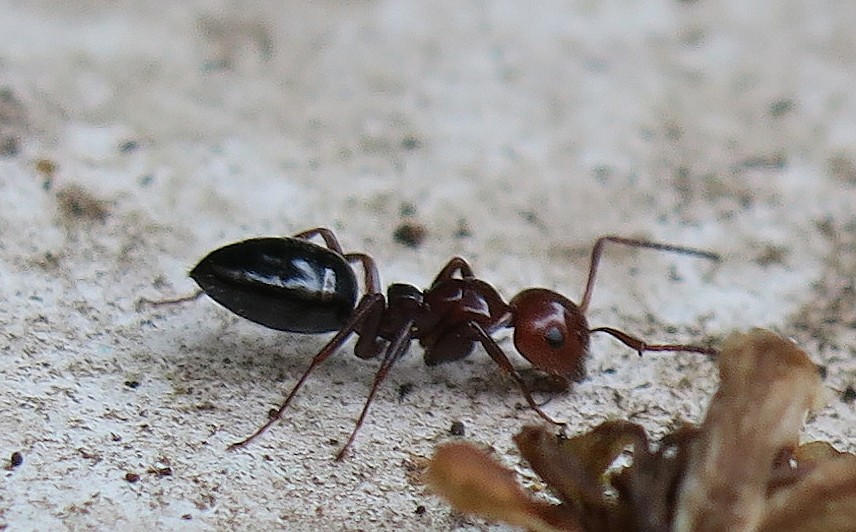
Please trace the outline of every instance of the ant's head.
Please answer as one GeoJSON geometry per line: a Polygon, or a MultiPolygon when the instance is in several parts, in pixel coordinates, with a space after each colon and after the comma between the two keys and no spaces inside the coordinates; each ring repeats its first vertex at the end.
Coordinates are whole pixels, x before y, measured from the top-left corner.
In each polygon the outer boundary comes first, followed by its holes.
{"type": "Polygon", "coordinates": [[[521,292],[510,301],[513,315],[512,322],[514,329],[514,344],[519,353],[535,367],[549,373],[566,377],[573,380],[580,380],[584,375],[584,361],[588,353],[590,335],[586,318],[575,303],[555,292],[540,288],[531,288],[521,292]]]}

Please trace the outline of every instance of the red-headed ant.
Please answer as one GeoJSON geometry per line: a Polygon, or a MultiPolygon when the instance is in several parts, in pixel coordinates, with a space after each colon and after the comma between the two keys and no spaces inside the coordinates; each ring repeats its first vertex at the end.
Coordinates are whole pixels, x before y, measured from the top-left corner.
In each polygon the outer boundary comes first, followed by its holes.
{"type": "Polygon", "coordinates": [[[715,355],[713,348],[676,344],[651,345],[626,333],[609,327],[589,328],[585,315],[589,305],[597,269],[605,244],[612,243],[678,253],[719,261],[718,255],[696,249],[614,236],[600,237],[594,245],[586,287],[579,305],[550,289],[527,288],[506,303],[491,285],[475,277],[469,264],[459,256],[449,260],[426,291],[401,282],[390,285],[383,296],[375,261],[364,253],[344,253],[332,230],[317,227],[288,238],[257,238],[234,243],[215,250],[200,261],[190,274],[202,290],[192,298],[204,293],[234,313],[272,329],[307,334],[337,332],[316,355],[279,408],[271,414],[268,421],[246,439],[228,446],[231,450],[248,444],[279,419],[313,370],[335,352],[355,333],[358,337],[353,353],[363,359],[382,357],[369,394],[349,439],[335,457],[341,461],[364,421],[373,398],[393,365],[406,353],[412,340],[418,340],[423,347],[426,366],[464,359],[479,342],[491,358],[517,382],[529,406],[548,422],[561,425],[541,410],[521,376],[491,335],[502,328],[513,328],[513,342],[518,352],[540,371],[572,380],[581,380],[585,373],[584,366],[592,332],[605,332],[637,351],[681,351],[715,355]],[[353,263],[359,263],[363,272],[363,294],[358,303],[359,286],[353,263]],[[315,236],[323,239],[325,247],[311,241],[315,236]]]}

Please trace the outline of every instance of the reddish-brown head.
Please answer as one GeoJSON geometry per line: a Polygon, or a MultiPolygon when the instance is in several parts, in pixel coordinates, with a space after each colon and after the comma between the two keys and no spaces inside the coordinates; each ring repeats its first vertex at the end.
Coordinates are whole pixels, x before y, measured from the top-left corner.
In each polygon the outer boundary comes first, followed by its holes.
{"type": "Polygon", "coordinates": [[[514,328],[514,343],[517,350],[535,367],[552,374],[566,377],[573,380],[580,380],[585,376],[584,362],[589,350],[589,330],[587,320],[576,304],[558,293],[545,289],[533,288],[522,291],[511,300],[510,304],[513,313],[512,324],[514,328]]]}

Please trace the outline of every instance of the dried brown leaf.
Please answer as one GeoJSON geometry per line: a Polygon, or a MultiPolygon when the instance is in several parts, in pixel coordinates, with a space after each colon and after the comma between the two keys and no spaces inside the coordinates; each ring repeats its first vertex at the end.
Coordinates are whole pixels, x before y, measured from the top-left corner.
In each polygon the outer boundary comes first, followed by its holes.
{"type": "MultiPolygon", "coordinates": [[[[770,496],[759,532],[798,532],[856,531],[856,456],[842,453],[833,456],[827,453],[830,449],[836,453],[829,445],[823,453],[827,457],[822,459],[799,481],[777,491],[770,496]]],[[[814,452],[820,449],[816,446],[814,452]]]]}
{"type": "Polygon", "coordinates": [[[734,335],[726,341],[719,359],[721,384],[712,401],[698,436],[691,445],[687,472],[680,490],[675,518],[675,531],[728,531],[755,530],[763,517],[767,487],[776,458],[782,449],[795,447],[807,411],[822,405],[822,390],[818,372],[805,353],[789,341],[767,331],[755,329],[747,333],[734,335]]]}
{"type": "Polygon", "coordinates": [[[812,441],[801,445],[793,451],[793,457],[798,463],[803,465],[816,463],[822,461],[841,457],[852,456],[847,453],[844,453],[834,448],[830,443],[822,441],[812,441]]]}
{"type": "Polygon", "coordinates": [[[583,530],[578,527],[558,529],[547,521],[554,511],[549,504],[535,501],[527,496],[517,483],[512,472],[499,464],[479,449],[465,443],[450,443],[439,447],[431,461],[425,478],[433,490],[445,498],[460,512],[476,514],[491,520],[501,520],[509,524],[541,532],[564,530],[583,530]]]}
{"type": "Polygon", "coordinates": [[[588,432],[561,442],[560,447],[563,454],[575,456],[582,461],[586,474],[603,484],[602,479],[608,469],[627,447],[633,445],[637,448],[648,449],[648,439],[643,428],[637,424],[625,421],[615,420],[605,422],[588,432]]]}
{"type": "Polygon", "coordinates": [[[598,504],[603,502],[602,487],[599,482],[599,474],[592,475],[588,473],[585,461],[587,457],[570,448],[567,452],[563,452],[555,435],[540,427],[528,426],[515,436],[514,440],[522,455],[526,459],[530,466],[556,493],[565,502],[574,504],[581,503],[598,504]]]}
{"type": "Polygon", "coordinates": [[[638,441],[634,447],[633,462],[612,479],[612,484],[619,493],[623,516],[629,525],[619,530],[636,530],[649,532],[670,530],[676,504],[677,490],[686,470],[689,445],[699,432],[696,427],[686,426],[668,435],[658,443],[656,451],[651,451],[646,441],[638,441]]]}

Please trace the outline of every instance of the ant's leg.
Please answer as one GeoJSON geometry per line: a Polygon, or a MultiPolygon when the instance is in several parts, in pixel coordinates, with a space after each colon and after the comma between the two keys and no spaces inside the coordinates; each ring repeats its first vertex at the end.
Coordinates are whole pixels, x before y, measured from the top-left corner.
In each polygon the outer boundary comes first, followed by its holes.
{"type": "Polygon", "coordinates": [[[635,247],[649,248],[657,250],[691,255],[716,261],[720,260],[720,256],[717,254],[697,249],[654,242],[636,239],[626,238],[615,236],[603,236],[598,239],[593,247],[588,278],[584,293],[579,306],[582,313],[586,312],[589,305],[599,263],[603,250],[604,245],[609,242],[635,247]]]}
{"type": "MultiPolygon", "coordinates": [[[[342,249],[337,239],[332,231],[326,228],[316,228],[293,235],[293,238],[308,240],[317,235],[321,236],[328,248],[342,255],[342,249]]],[[[170,299],[162,300],[153,300],[143,297],[139,298],[136,305],[138,308],[144,305],[158,306],[163,305],[177,304],[194,300],[200,297],[205,291],[199,290],[191,294],[170,299]]]]}
{"type": "Polygon", "coordinates": [[[366,295],[358,305],[348,322],[336,334],[313,358],[309,366],[294,386],[278,410],[269,417],[268,421],[247,438],[228,446],[227,450],[233,450],[246,445],[264,432],[272,425],[279,420],[281,416],[313,370],[341,347],[366,317],[372,314],[379,305],[384,305],[384,298],[381,294],[366,295]]]}
{"type": "Polygon", "coordinates": [[[495,341],[485,330],[482,326],[474,322],[470,322],[469,326],[475,333],[477,337],[491,358],[499,365],[502,370],[516,381],[530,407],[542,418],[548,422],[557,425],[564,425],[564,423],[556,421],[543,412],[532,396],[521,376],[510,362],[505,354],[495,341]]]}
{"type": "Polygon", "coordinates": [[[618,330],[607,327],[600,327],[590,330],[591,333],[600,332],[606,333],[614,337],[624,344],[638,352],[640,357],[644,351],[686,352],[699,353],[714,357],[718,355],[720,351],[712,348],[681,344],[666,344],[650,345],[640,339],[618,330]]]}
{"type": "Polygon", "coordinates": [[[371,294],[380,293],[381,289],[380,281],[376,263],[372,257],[363,253],[348,253],[343,256],[349,263],[360,262],[364,273],[364,289],[366,294],[371,294]]]}
{"type": "Polygon", "coordinates": [[[432,287],[440,282],[453,278],[454,274],[456,273],[460,274],[461,278],[468,279],[474,277],[471,266],[462,257],[453,257],[441,270],[433,281],[432,287]]]}
{"type": "Polygon", "coordinates": [[[338,451],[335,460],[340,462],[344,457],[348,449],[353,442],[366,417],[369,408],[380,385],[386,378],[390,369],[401,357],[408,349],[411,339],[411,335],[410,330],[413,324],[413,320],[408,320],[397,333],[395,337],[388,345],[381,364],[374,378],[372,386],[363,408],[353,430],[344,446],[338,451]]]}
{"type": "Polygon", "coordinates": [[[342,248],[335,235],[330,229],[320,227],[301,232],[294,235],[291,237],[294,238],[308,240],[312,239],[315,236],[320,236],[325,242],[327,248],[340,254],[344,254],[342,248]]]}
{"type": "Polygon", "coordinates": [[[371,257],[363,253],[352,253],[344,254],[343,250],[334,233],[329,228],[314,228],[297,234],[292,237],[300,239],[309,240],[316,236],[320,236],[325,242],[327,248],[344,256],[348,262],[360,262],[364,271],[364,285],[366,294],[374,294],[380,292],[380,283],[379,276],[375,262],[371,257]]]}

